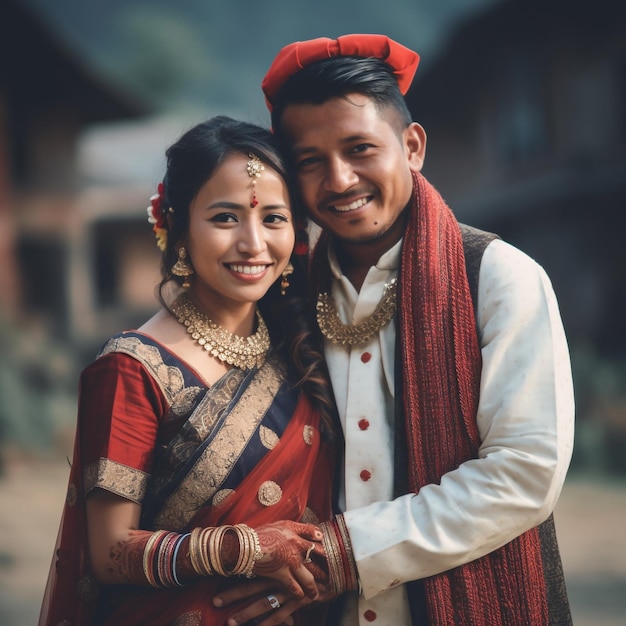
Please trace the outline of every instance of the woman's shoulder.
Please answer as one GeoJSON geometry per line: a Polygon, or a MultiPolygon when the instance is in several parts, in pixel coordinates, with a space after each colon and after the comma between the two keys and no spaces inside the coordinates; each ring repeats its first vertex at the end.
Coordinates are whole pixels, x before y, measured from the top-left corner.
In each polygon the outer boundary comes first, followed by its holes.
{"type": "Polygon", "coordinates": [[[134,329],[121,332],[108,339],[101,348],[96,358],[85,371],[85,375],[89,375],[89,370],[113,370],[126,376],[130,372],[135,372],[134,376],[141,378],[147,376],[157,383],[166,397],[173,397],[187,389],[196,389],[206,387],[206,383],[200,378],[196,371],[167,347],[155,338],[139,330],[134,329]]]}
{"type": "Polygon", "coordinates": [[[148,321],[136,329],[125,330],[109,338],[102,346],[96,358],[99,359],[111,354],[123,354],[136,360],[149,370],[156,370],[163,364],[173,364],[179,361],[179,365],[184,363],[177,356],[170,346],[171,342],[167,329],[171,318],[164,310],[160,310],[148,321]]]}
{"type": "Polygon", "coordinates": [[[96,357],[97,360],[111,354],[125,354],[144,364],[148,364],[165,360],[163,352],[169,352],[165,346],[160,345],[156,339],[137,330],[133,329],[123,331],[109,338],[101,347],[96,357]]]}

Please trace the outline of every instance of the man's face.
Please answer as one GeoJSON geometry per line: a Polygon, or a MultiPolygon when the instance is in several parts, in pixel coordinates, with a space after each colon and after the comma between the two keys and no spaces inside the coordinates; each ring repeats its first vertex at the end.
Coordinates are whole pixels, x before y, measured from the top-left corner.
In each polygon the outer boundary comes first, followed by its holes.
{"type": "Polygon", "coordinates": [[[423,164],[426,139],[423,129],[415,123],[401,130],[392,110],[380,111],[369,97],[359,94],[351,94],[343,98],[334,98],[322,104],[291,104],[285,108],[282,118],[282,127],[291,147],[302,199],[312,219],[319,225],[346,243],[384,242],[388,248],[403,235],[404,221],[400,217],[409,201],[412,190],[412,171],[420,171],[423,164]]]}

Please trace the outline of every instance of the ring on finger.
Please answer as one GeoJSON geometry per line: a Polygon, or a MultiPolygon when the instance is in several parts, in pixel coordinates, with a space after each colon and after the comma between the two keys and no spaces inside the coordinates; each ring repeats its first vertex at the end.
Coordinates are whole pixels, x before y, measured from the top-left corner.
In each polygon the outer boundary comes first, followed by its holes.
{"type": "Polygon", "coordinates": [[[315,543],[311,543],[311,546],[307,549],[305,557],[303,561],[303,563],[310,563],[312,560],[310,556],[315,547],[315,543]]]}
{"type": "Polygon", "coordinates": [[[280,608],[281,605],[278,599],[275,595],[268,595],[267,598],[266,598],[271,608],[271,609],[275,610],[279,608],[280,608]]]}

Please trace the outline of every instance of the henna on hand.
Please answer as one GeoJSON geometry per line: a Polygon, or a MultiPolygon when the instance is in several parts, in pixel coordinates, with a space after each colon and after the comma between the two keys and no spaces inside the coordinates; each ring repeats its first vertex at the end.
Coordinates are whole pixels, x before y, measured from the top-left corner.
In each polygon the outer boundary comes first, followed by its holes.
{"type": "Polygon", "coordinates": [[[317,591],[313,580],[308,571],[303,566],[303,561],[312,541],[321,541],[322,537],[321,531],[316,527],[312,525],[289,521],[283,521],[264,525],[257,529],[263,556],[256,564],[253,571],[255,575],[270,577],[279,580],[295,597],[300,598],[304,595],[301,585],[306,588],[306,594],[312,597],[317,597],[317,591]]]}
{"type": "Polygon", "coordinates": [[[148,584],[143,571],[143,554],[145,546],[152,533],[151,531],[135,530],[130,530],[128,540],[119,542],[111,548],[110,555],[110,560],[106,567],[107,574],[120,579],[121,582],[144,586],[148,584]]]}
{"type": "Polygon", "coordinates": [[[303,564],[306,568],[313,576],[318,586],[323,585],[328,585],[329,580],[328,565],[326,557],[322,558],[316,558],[312,560],[312,562],[303,564]]]}
{"type": "Polygon", "coordinates": [[[259,534],[260,543],[263,554],[263,558],[259,560],[255,566],[255,574],[265,576],[277,571],[282,567],[286,566],[293,570],[297,569],[300,565],[302,561],[302,551],[299,545],[294,545],[292,538],[285,535],[283,530],[269,526],[263,527],[263,532],[259,534]]]}

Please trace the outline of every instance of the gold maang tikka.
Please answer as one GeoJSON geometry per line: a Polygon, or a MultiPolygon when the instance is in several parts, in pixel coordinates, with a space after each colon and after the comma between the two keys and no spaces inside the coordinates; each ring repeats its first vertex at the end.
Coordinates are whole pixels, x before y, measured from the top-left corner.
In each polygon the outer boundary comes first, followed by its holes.
{"type": "Polygon", "coordinates": [[[252,153],[249,153],[250,160],[247,163],[247,170],[248,174],[252,179],[252,192],[250,204],[250,208],[254,208],[259,204],[256,195],[256,186],[257,180],[261,175],[265,168],[259,157],[252,153]]]}

